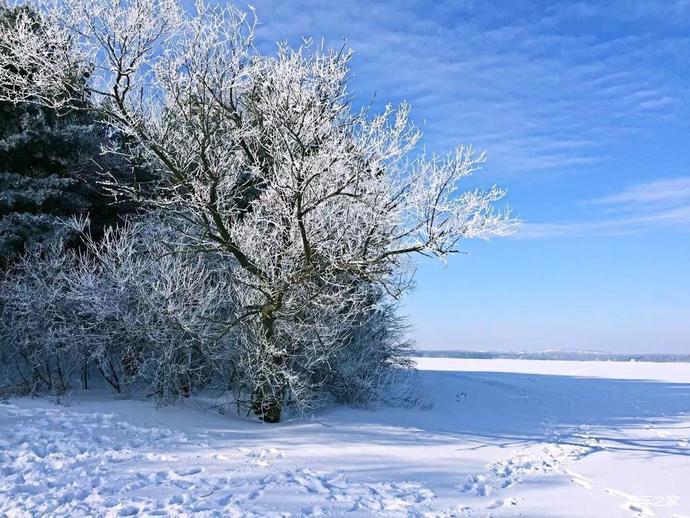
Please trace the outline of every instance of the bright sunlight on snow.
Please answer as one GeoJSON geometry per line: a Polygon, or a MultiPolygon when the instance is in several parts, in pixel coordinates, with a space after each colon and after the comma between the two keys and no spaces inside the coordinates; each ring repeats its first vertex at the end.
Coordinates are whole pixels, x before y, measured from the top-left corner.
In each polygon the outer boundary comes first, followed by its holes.
{"type": "Polygon", "coordinates": [[[672,364],[418,358],[420,383],[434,407],[423,409],[380,408],[376,411],[336,409],[271,425],[220,413],[201,399],[170,407],[154,408],[149,401],[119,400],[111,395],[78,393],[59,403],[50,397],[11,400],[0,405],[0,516],[124,516],[133,514],[179,516],[305,516],[313,515],[388,516],[690,516],[690,370],[685,363],[672,364]]]}

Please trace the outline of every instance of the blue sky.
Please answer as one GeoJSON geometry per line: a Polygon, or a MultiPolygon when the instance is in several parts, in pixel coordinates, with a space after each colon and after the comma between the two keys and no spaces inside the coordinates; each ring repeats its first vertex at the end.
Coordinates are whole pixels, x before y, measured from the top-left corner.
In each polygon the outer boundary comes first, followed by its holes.
{"type": "Polygon", "coordinates": [[[425,145],[431,151],[445,151],[463,143],[488,152],[489,162],[475,180],[484,185],[498,184],[509,189],[508,204],[525,223],[517,236],[488,243],[466,243],[467,255],[452,258],[447,267],[427,261],[419,266],[416,291],[404,302],[420,349],[529,350],[559,348],[638,352],[690,352],[690,1],[528,2],[463,0],[424,2],[402,0],[379,2],[364,1],[259,0],[253,3],[260,21],[259,46],[270,50],[277,39],[295,42],[305,35],[337,47],[345,40],[354,51],[351,90],[364,103],[375,94],[375,106],[407,100],[412,104],[414,119],[425,132],[425,145]]]}

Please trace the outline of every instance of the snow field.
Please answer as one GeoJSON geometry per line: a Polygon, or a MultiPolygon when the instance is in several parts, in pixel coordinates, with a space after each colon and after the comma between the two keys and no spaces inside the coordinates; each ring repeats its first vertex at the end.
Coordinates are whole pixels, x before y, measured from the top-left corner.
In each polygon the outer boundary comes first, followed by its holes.
{"type": "Polygon", "coordinates": [[[119,400],[106,393],[75,393],[67,405],[55,403],[51,398],[13,399],[0,407],[0,516],[373,516],[654,516],[679,518],[690,515],[690,367],[686,365],[502,360],[457,360],[420,358],[420,380],[435,403],[433,409],[331,409],[274,426],[219,413],[200,400],[158,409],[149,400],[119,400]]]}

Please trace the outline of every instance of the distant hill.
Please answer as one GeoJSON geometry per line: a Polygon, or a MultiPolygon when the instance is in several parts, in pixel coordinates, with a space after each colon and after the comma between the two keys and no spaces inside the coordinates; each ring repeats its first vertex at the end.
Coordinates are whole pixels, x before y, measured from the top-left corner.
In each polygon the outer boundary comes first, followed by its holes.
{"type": "Polygon", "coordinates": [[[571,350],[550,350],[527,352],[502,352],[480,351],[458,351],[435,350],[431,351],[415,351],[419,357],[436,357],[482,359],[514,359],[537,360],[584,361],[612,361],[627,362],[631,361],[648,362],[690,362],[690,354],[649,353],[637,354],[629,354],[571,350]]]}

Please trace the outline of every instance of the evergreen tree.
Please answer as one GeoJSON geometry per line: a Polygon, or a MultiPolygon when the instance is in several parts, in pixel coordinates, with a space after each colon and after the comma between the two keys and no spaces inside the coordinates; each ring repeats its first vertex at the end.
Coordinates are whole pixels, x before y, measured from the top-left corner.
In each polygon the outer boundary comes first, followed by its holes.
{"type": "MultiPolygon", "coordinates": [[[[116,223],[121,214],[134,210],[132,203],[115,203],[115,198],[103,189],[101,181],[103,173],[110,173],[121,181],[133,176],[131,165],[123,159],[102,152],[102,146],[112,138],[106,125],[101,124],[85,99],[83,109],[62,113],[34,104],[0,102],[0,270],[25,250],[51,239],[64,229],[59,220],[75,215],[89,214],[94,226],[92,230],[96,236],[106,226],[116,223]]],[[[0,24],[7,24],[23,7],[9,8],[0,6],[0,24]]],[[[4,50],[0,41],[0,53],[4,50]]],[[[84,79],[75,77],[75,82],[84,79]]]]}

